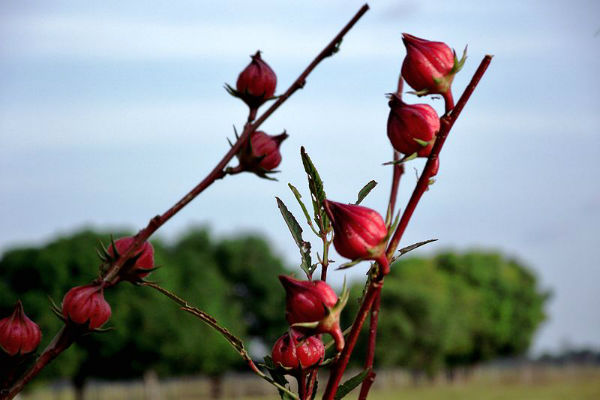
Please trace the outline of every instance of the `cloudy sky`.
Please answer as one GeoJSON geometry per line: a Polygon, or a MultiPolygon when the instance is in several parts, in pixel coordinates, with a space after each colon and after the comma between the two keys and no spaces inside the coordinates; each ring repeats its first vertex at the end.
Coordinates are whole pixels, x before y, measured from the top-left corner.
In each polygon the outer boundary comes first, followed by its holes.
{"type": "MultiPolygon", "coordinates": [[[[305,145],[321,172],[330,198],[352,202],[358,189],[371,178],[381,183],[364,204],[384,212],[391,169],[380,165],[392,157],[385,130],[388,109],[384,94],[394,89],[404,53],[401,31],[444,42],[459,50],[469,45],[469,60],[454,85],[457,98],[485,53],[495,54],[493,63],[454,129],[442,155],[438,181],[424,197],[405,236],[405,244],[433,237],[440,239],[425,252],[451,248],[499,248],[535,269],[544,287],[554,290],[547,322],[536,339],[535,350],[556,349],[565,344],[600,346],[600,271],[598,259],[600,212],[599,137],[600,5],[597,1],[501,1],[372,1],[372,9],[345,39],[340,54],[326,61],[312,74],[305,89],[295,95],[262,127],[272,135],[287,129],[291,139],[285,142],[279,183],[263,181],[251,176],[235,176],[218,183],[164,227],[163,237],[170,238],[194,224],[207,224],[219,235],[251,231],[264,233],[291,265],[296,262],[297,251],[275,206],[275,194],[295,208],[286,182],[305,188],[298,147],[305,145]]],[[[358,1],[234,1],[212,2],[151,0],[87,2],[22,0],[0,4],[0,251],[15,245],[35,244],[85,226],[142,228],[150,217],[165,210],[209,171],[227,149],[226,135],[232,137],[232,125],[242,126],[246,108],[223,91],[224,82],[232,83],[258,48],[277,73],[281,92],[361,5],[358,1]]],[[[408,172],[400,192],[405,202],[416,179],[408,172]]],[[[353,274],[363,274],[366,266],[358,266],[353,274]]]]}

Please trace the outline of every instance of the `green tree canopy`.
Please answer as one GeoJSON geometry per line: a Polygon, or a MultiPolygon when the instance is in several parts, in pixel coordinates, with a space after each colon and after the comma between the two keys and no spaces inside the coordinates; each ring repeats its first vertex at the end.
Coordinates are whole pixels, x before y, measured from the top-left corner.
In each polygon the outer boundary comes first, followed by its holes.
{"type": "MultiPolygon", "coordinates": [[[[189,314],[179,311],[177,305],[152,289],[124,283],[104,292],[114,312],[108,325],[115,328],[106,333],[87,335],[43,372],[46,377],[71,377],[82,382],[86,377],[116,378],[120,379],[142,375],[147,369],[153,369],[162,375],[201,373],[216,375],[241,365],[241,358],[220,335],[189,314]]],[[[277,281],[277,275],[285,272],[281,260],[274,255],[264,240],[254,236],[243,236],[214,242],[206,229],[193,229],[170,245],[154,240],[156,263],[160,268],[147,278],[188,300],[192,304],[214,316],[236,335],[246,339],[249,335],[268,337],[285,330],[283,293],[277,281]]],[[[100,263],[95,250],[101,240],[106,244],[110,242],[109,234],[86,230],[53,241],[45,246],[13,249],[4,253],[0,261],[0,311],[2,316],[9,314],[17,299],[21,299],[28,315],[39,324],[43,332],[42,349],[63,323],[50,312],[48,296],[59,303],[66,292],[73,286],[85,284],[95,277],[100,263]]]]}

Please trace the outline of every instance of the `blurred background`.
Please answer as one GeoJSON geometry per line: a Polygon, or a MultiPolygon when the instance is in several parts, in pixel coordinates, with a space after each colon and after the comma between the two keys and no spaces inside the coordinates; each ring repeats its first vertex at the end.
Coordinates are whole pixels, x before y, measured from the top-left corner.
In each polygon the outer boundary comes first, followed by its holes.
{"type": "MultiPolygon", "coordinates": [[[[438,179],[421,201],[402,244],[437,238],[396,271],[398,290],[389,290],[389,327],[380,338],[399,350],[379,357],[382,366],[409,368],[417,376],[455,376],[457,368],[518,356],[553,359],[570,353],[593,359],[600,345],[600,302],[598,256],[600,213],[600,189],[597,160],[600,153],[598,82],[600,67],[600,4],[595,1],[378,1],[345,39],[339,54],[323,62],[300,90],[262,128],[272,135],[288,130],[277,183],[242,174],[218,182],[159,231],[157,246],[164,267],[156,277],[228,322],[253,344],[254,355],[264,355],[283,328],[283,294],[275,278],[278,271],[298,271],[298,252],[277,209],[274,196],[280,196],[294,213],[300,213],[286,183],[291,182],[308,195],[298,149],[304,144],[320,172],[330,199],[353,202],[359,189],[372,178],[380,183],[363,203],[384,213],[392,170],[381,165],[393,157],[385,129],[388,111],[386,93],[394,91],[403,57],[402,32],[448,43],[459,52],[468,44],[469,59],[453,85],[457,98],[485,54],[494,54],[493,63],[454,128],[442,154],[438,179]],[[265,315],[249,315],[244,306],[255,295],[265,315]],[[199,274],[195,282],[184,273],[199,274]]],[[[59,300],[68,288],[92,277],[98,265],[94,251],[98,239],[136,230],[167,208],[201,179],[228,148],[226,137],[233,137],[232,124],[240,128],[246,116],[246,106],[223,91],[223,83],[232,84],[258,48],[278,75],[278,92],[282,92],[363,3],[356,1],[253,2],[137,1],[75,2],[0,2],[0,281],[3,317],[19,295],[42,326],[46,342],[58,325],[47,312],[47,293],[59,300]]],[[[89,379],[137,379],[150,369],[160,378],[201,373],[216,377],[240,366],[235,354],[219,337],[196,333],[199,323],[169,310],[170,303],[125,286],[114,293],[131,301],[112,300],[116,331],[97,339],[113,345],[72,348],[46,377],[72,377],[77,385],[89,379]],[[117,352],[127,354],[129,370],[95,371],[97,357],[116,357],[117,352]],[[160,331],[161,318],[175,318],[188,333],[160,331]],[[141,311],[154,301],[163,311],[150,315],[141,311]],[[137,338],[118,325],[144,327],[137,338]],[[209,349],[197,343],[198,337],[215,339],[209,349]],[[106,354],[85,353],[96,347],[106,354]],[[182,346],[190,360],[182,361],[182,346]]],[[[332,283],[361,279],[369,266],[361,264],[350,271],[331,273],[332,283]]],[[[400,207],[406,202],[416,180],[410,166],[400,188],[400,207]]],[[[441,113],[442,100],[407,99],[412,102],[428,101],[441,113]]]]}

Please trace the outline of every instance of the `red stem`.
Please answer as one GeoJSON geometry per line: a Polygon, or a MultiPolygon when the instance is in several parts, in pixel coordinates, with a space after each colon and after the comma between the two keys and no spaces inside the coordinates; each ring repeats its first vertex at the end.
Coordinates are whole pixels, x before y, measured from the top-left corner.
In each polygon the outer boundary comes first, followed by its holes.
{"type": "Polygon", "coordinates": [[[157,230],[172,217],[215,181],[225,176],[224,169],[235,155],[246,142],[249,135],[253,132],[293,94],[299,89],[303,88],[309,75],[322,60],[334,54],[337,47],[345,35],[368,10],[369,6],[365,3],[354,16],[316,57],[292,84],[283,95],[279,96],[277,100],[253,123],[247,123],[241,136],[205,179],[162,215],[156,216],[150,220],[147,226],[136,234],[134,242],[119,258],[113,265],[104,278],[105,282],[112,282],[127,259],[131,258],[146,240],[157,230]]]}
{"type": "MultiPolygon", "coordinates": [[[[242,134],[226,154],[206,177],[200,183],[184,196],[174,205],[161,215],[157,215],[150,220],[146,227],[142,229],[135,235],[135,239],[129,248],[120,255],[101,280],[104,285],[109,286],[116,283],[118,274],[123,265],[138,251],[146,240],[172,217],[188,204],[208,187],[217,180],[223,178],[227,173],[224,169],[247,141],[248,137],[292,95],[298,90],[305,86],[307,77],[321,61],[334,54],[337,47],[347,33],[369,9],[369,5],[364,4],[353,17],[304,70],[286,91],[254,122],[249,122],[254,118],[254,114],[251,110],[242,134]]],[[[72,340],[67,344],[64,337],[65,326],[54,338],[51,344],[55,343],[62,344],[51,349],[47,348],[28,371],[12,387],[9,396],[0,398],[0,400],[11,399],[22,390],[26,383],[34,377],[51,361],[72,344],[72,340]]],[[[250,361],[249,366],[257,372],[257,367],[250,361]]]]}
{"type": "Polygon", "coordinates": [[[404,232],[420,199],[429,186],[429,181],[435,160],[437,159],[450,131],[489,65],[492,59],[492,55],[486,55],[481,62],[479,66],[455,107],[453,107],[451,94],[445,97],[446,103],[446,114],[440,119],[441,127],[424,169],[420,177],[408,203],[403,213],[398,226],[388,246],[387,251],[388,259],[392,257],[398,246],[404,232]]]}
{"type": "MultiPolygon", "coordinates": [[[[433,160],[437,158],[453,125],[491,62],[492,56],[486,54],[455,107],[451,103],[452,99],[451,95],[445,97],[447,102],[446,107],[447,112],[441,119],[441,128],[425,167],[402,216],[399,225],[393,235],[387,250],[388,259],[391,259],[397,247],[409,221],[422,195],[429,186],[429,178],[433,165],[433,160]]],[[[333,400],[354,347],[361,328],[372,305],[377,292],[381,290],[383,283],[383,276],[380,275],[371,281],[359,310],[356,316],[348,339],[339,359],[335,364],[329,378],[326,390],[323,396],[323,400],[333,400]]]]}
{"type": "Polygon", "coordinates": [[[375,354],[378,320],[380,310],[381,294],[381,286],[376,295],[373,304],[371,308],[368,347],[365,363],[365,369],[371,369],[361,386],[361,389],[358,400],[366,400],[371,386],[375,380],[376,374],[373,369],[374,360],[375,354]]]}
{"type": "Polygon", "coordinates": [[[14,398],[17,394],[23,390],[24,386],[36,376],[43,368],[71,345],[78,336],[69,326],[65,325],[61,329],[50,343],[38,358],[32,368],[31,368],[13,385],[8,393],[0,397],[1,400],[9,400],[14,398]]]}
{"type": "Polygon", "coordinates": [[[338,387],[339,387],[344,372],[346,368],[364,322],[375,298],[383,283],[383,279],[378,281],[372,281],[369,286],[351,329],[347,337],[345,346],[333,368],[330,375],[326,390],[322,399],[333,400],[338,387]]]}

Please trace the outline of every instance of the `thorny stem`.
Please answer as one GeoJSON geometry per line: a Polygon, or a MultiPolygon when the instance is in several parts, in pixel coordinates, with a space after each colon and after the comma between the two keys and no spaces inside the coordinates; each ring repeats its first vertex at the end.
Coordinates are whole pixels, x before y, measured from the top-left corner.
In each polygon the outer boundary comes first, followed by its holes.
{"type": "MultiPolygon", "coordinates": [[[[128,259],[132,257],[141,247],[146,240],[172,217],[188,204],[214,182],[231,172],[224,169],[247,141],[250,135],[267,119],[290,97],[298,90],[304,87],[306,83],[306,79],[321,61],[335,53],[343,38],[348,32],[368,10],[369,6],[365,4],[304,70],[286,91],[254,122],[247,122],[241,135],[228,151],[207,176],[195,187],[164,213],[153,217],[146,226],[135,235],[135,239],[131,246],[119,256],[101,280],[107,285],[113,284],[120,270],[128,259]]],[[[0,400],[11,399],[22,390],[24,386],[50,362],[69,346],[62,348],[57,347],[46,355],[46,351],[40,356],[26,374],[16,382],[10,392],[12,397],[2,397],[0,400]]],[[[272,382],[275,386],[280,386],[270,378],[260,371],[248,356],[247,360],[252,370],[268,381],[272,382]]],[[[61,336],[62,329],[54,338],[51,343],[63,340],[61,336]]],[[[280,388],[296,398],[298,397],[285,388],[280,388]]],[[[251,111],[249,121],[254,118],[251,111]]]]}
{"type": "Polygon", "coordinates": [[[191,305],[185,300],[157,284],[152,282],[145,281],[140,285],[149,287],[159,292],[180,305],[182,310],[188,312],[201,320],[220,333],[234,348],[246,362],[252,371],[263,379],[290,395],[295,399],[298,399],[298,396],[283,386],[276,382],[261,371],[250,357],[242,341],[234,335],[227,329],[221,326],[215,318],[203,311],[191,305]]]}
{"type": "MultiPolygon", "coordinates": [[[[415,188],[398,226],[392,237],[387,249],[387,257],[391,260],[409,221],[422,195],[428,188],[431,171],[433,167],[433,161],[438,157],[444,143],[454,123],[462,111],[490,63],[493,56],[486,54],[455,107],[451,104],[446,104],[446,113],[441,119],[441,128],[424,169],[415,188]]],[[[345,346],[337,361],[334,365],[330,375],[326,390],[323,396],[323,400],[333,400],[338,388],[352,352],[356,343],[356,340],[368,313],[372,306],[375,298],[383,285],[383,278],[381,274],[370,282],[360,308],[353,323],[352,328],[345,346]]],[[[445,99],[450,100],[451,96],[445,99]]]]}

